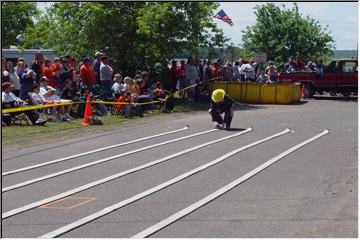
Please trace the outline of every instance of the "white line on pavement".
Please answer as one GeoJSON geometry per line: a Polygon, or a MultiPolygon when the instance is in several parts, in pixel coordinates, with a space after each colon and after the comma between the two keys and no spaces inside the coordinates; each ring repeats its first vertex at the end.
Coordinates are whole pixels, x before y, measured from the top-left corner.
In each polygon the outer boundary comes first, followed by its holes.
{"type": "Polygon", "coordinates": [[[329,130],[324,130],[323,132],[297,145],[278,155],[271,159],[237,179],[207,196],[184,209],[159,222],[135,235],[131,238],[144,238],[149,236],[182,218],[187,215],[210,202],[229,191],[248,179],[252,177],[263,170],[291,153],[326,134],[329,133],[329,130]]]}
{"type": "Polygon", "coordinates": [[[150,136],[134,140],[119,144],[113,145],[106,147],[96,149],[82,153],[69,156],[57,159],[51,161],[22,168],[13,170],[6,172],[2,173],[2,176],[4,176],[12,174],[29,170],[60,162],[65,161],[83,156],[85,156],[94,153],[106,150],[121,146],[123,146],[142,141],[162,136],[182,131],[190,129],[189,128],[189,126],[185,126],[184,128],[179,129],[150,136]]]}
{"type": "Polygon", "coordinates": [[[26,205],[22,207],[14,209],[3,214],[2,217],[4,219],[29,210],[40,206],[74,194],[88,189],[110,181],[121,177],[141,170],[155,165],[166,161],[185,154],[212,144],[226,140],[249,132],[253,130],[251,126],[245,130],[238,133],[209,142],[195,146],[191,148],[172,154],[160,159],[150,162],[128,170],[126,170],[110,176],[70,190],[54,196],[32,203],[26,205]]]}
{"type": "Polygon", "coordinates": [[[186,139],[205,134],[215,131],[218,131],[218,129],[212,129],[210,130],[204,131],[202,132],[189,135],[171,140],[166,141],[151,145],[141,148],[130,151],[120,154],[109,157],[95,161],[85,164],[74,167],[60,171],[50,174],[37,178],[26,181],[13,185],[3,188],[2,187],[2,192],[6,192],[12,190],[42,181],[48,179],[72,172],[92,166],[102,163],[107,162],[114,159],[129,155],[149,149],[160,146],[186,139]]]}
{"type": "Polygon", "coordinates": [[[269,140],[290,132],[290,129],[285,129],[284,131],[262,139],[255,142],[239,148],[228,153],[208,163],[202,165],[190,171],[184,173],[168,181],[158,185],[134,196],[115,204],[101,210],[95,213],[69,224],[58,229],[41,236],[41,238],[49,238],[56,237],[72,230],[76,228],[94,220],[110,213],[120,208],[132,203],[161,190],[190,176],[195,174],[216,164],[236,154],[237,153],[269,140]]]}

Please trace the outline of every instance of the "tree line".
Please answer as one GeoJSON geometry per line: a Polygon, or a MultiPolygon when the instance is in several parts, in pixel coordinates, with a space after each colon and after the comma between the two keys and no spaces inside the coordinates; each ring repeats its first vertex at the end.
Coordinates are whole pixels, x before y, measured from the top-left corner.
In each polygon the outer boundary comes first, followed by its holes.
{"type": "Polygon", "coordinates": [[[32,48],[37,47],[54,49],[58,54],[71,54],[78,58],[84,55],[93,56],[96,51],[102,51],[116,59],[118,66],[126,72],[133,72],[137,69],[154,66],[156,62],[164,62],[168,59],[177,58],[185,58],[191,54],[197,55],[201,58],[214,59],[225,55],[228,59],[232,57],[250,57],[257,53],[266,53],[269,60],[273,60],[277,65],[281,65],[291,56],[298,56],[303,59],[316,58],[323,55],[331,55],[334,48],[334,41],[329,30],[323,27],[314,19],[299,13],[296,3],[290,9],[270,3],[263,5],[258,5],[253,9],[256,16],[256,24],[243,30],[243,43],[237,46],[229,42],[230,39],[225,36],[223,30],[217,27],[213,15],[220,5],[215,2],[57,2],[45,11],[41,13],[34,2],[2,2],[2,49],[16,44],[19,48],[32,48]],[[15,39],[20,33],[25,37],[21,41],[15,39]]]}

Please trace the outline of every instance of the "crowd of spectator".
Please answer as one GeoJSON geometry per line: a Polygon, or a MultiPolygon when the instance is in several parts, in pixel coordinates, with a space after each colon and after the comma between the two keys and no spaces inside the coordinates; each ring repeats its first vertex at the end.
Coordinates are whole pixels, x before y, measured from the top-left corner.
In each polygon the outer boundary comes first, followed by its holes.
{"type": "MultiPolygon", "coordinates": [[[[225,81],[271,83],[278,82],[278,71],[274,63],[270,61],[265,64],[259,64],[253,60],[240,59],[233,64],[225,59],[218,59],[217,61],[203,60],[191,56],[186,60],[177,61],[173,60],[170,65],[157,63],[152,73],[147,70],[137,70],[133,76],[123,76],[120,70],[116,68],[116,61],[105,54],[97,51],[94,56],[83,56],[78,63],[73,56],[69,55],[48,59],[40,52],[36,52],[33,62],[27,63],[24,58],[19,58],[15,64],[2,57],[2,81],[3,87],[2,102],[17,102],[16,106],[28,104],[35,105],[49,103],[74,101],[82,103],[54,107],[46,110],[46,114],[52,114],[51,121],[57,122],[62,121],[70,121],[77,117],[83,117],[87,97],[114,102],[128,102],[124,105],[120,104],[116,105],[92,104],[96,114],[102,116],[110,114],[112,110],[119,112],[125,117],[138,116],[142,117],[144,112],[151,112],[154,107],[164,107],[163,111],[169,113],[174,109],[174,100],[171,94],[180,89],[179,97],[195,101],[208,100],[210,95],[209,86],[209,81],[225,81]],[[160,104],[145,104],[153,101],[160,101],[160,104]],[[4,93],[4,85],[11,94],[12,98],[8,93],[4,93]]],[[[307,65],[297,58],[290,58],[289,62],[285,64],[285,71],[296,71],[300,70],[313,71],[325,68],[321,60],[313,62],[309,61],[307,65]]]]}

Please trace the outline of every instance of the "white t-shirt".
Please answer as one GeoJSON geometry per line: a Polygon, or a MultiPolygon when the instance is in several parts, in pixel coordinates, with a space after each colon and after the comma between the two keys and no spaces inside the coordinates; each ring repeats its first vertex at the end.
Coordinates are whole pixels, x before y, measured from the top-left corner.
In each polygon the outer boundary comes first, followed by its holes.
{"type": "Polygon", "coordinates": [[[44,86],[40,87],[40,93],[44,98],[47,101],[53,101],[60,100],[59,96],[55,94],[55,93],[49,96],[45,96],[46,93],[50,90],[54,91],[54,92],[57,90],[50,86],[47,86],[46,88],[44,86]]]}
{"type": "Polygon", "coordinates": [[[6,103],[7,102],[22,102],[24,101],[14,95],[12,92],[8,93],[5,93],[3,90],[2,95],[2,102],[6,103]]]}
{"type": "Polygon", "coordinates": [[[115,82],[112,87],[112,91],[113,90],[115,94],[119,93],[121,89],[124,89],[124,87],[122,83],[115,82]]]}
{"type": "Polygon", "coordinates": [[[247,63],[249,64],[243,64],[240,69],[240,71],[242,71],[245,76],[245,79],[249,78],[251,79],[255,79],[255,72],[252,66],[250,65],[252,64],[247,63]]]}
{"type": "Polygon", "coordinates": [[[30,92],[29,95],[34,104],[38,104],[41,103],[46,102],[46,100],[43,95],[39,94],[41,93],[30,92]]]}

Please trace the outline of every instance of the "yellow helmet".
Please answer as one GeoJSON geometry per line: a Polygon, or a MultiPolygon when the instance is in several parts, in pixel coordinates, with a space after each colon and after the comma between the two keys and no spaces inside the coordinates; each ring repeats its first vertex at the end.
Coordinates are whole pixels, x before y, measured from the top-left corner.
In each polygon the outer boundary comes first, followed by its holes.
{"type": "Polygon", "coordinates": [[[212,94],[211,98],[213,101],[217,103],[218,102],[219,102],[223,100],[225,95],[225,91],[222,89],[217,89],[213,91],[212,94]]]}

